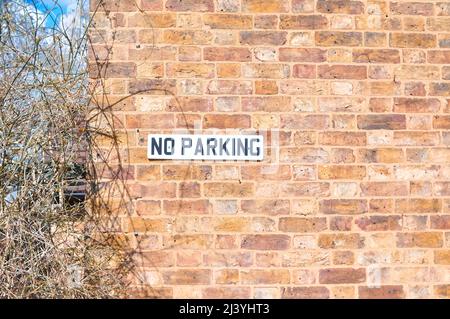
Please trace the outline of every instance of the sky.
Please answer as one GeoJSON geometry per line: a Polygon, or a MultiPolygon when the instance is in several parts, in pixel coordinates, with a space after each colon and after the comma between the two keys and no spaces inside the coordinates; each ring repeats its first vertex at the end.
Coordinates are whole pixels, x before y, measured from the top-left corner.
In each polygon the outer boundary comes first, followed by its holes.
{"type": "Polygon", "coordinates": [[[52,27],[56,24],[63,24],[67,26],[69,24],[73,24],[73,20],[79,20],[79,16],[80,14],[78,9],[80,1],[86,9],[88,5],[88,0],[23,0],[28,4],[37,8],[40,12],[44,13],[51,12],[51,17],[46,20],[46,27],[52,27]]]}

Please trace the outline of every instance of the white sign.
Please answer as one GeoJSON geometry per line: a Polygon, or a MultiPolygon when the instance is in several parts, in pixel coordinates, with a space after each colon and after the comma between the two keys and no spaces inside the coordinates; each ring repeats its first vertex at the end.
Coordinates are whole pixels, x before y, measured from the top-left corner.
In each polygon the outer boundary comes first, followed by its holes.
{"type": "Polygon", "coordinates": [[[150,134],[148,137],[148,159],[165,159],[188,160],[249,160],[253,161],[262,160],[264,155],[263,142],[263,136],[259,135],[200,135],[178,134],[173,135],[167,134],[150,134]]]}

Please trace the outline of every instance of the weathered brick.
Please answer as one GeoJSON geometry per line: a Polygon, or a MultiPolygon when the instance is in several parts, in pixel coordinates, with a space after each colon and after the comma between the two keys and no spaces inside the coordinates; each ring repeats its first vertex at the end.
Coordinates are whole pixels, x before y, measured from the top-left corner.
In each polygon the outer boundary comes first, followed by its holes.
{"type": "Polygon", "coordinates": [[[408,186],[406,183],[396,182],[362,182],[361,185],[361,191],[364,196],[404,196],[408,195],[408,186]]]}
{"type": "Polygon", "coordinates": [[[300,64],[295,64],[293,67],[293,72],[292,76],[296,78],[312,78],[310,79],[316,78],[316,66],[312,65],[300,64]]]}
{"type": "Polygon", "coordinates": [[[290,275],[289,270],[285,269],[273,269],[269,270],[244,270],[240,272],[241,280],[243,284],[287,284],[290,282],[290,275]]]}
{"type": "Polygon", "coordinates": [[[290,69],[289,65],[283,64],[253,63],[255,64],[247,64],[243,65],[242,69],[243,77],[246,78],[254,78],[273,79],[288,78],[290,75],[290,69]]]}
{"type": "Polygon", "coordinates": [[[326,50],[319,49],[315,48],[280,48],[279,53],[279,57],[280,61],[295,62],[322,62],[326,61],[326,50]]]}
{"type": "Polygon", "coordinates": [[[229,182],[225,183],[215,182],[204,183],[204,192],[206,196],[211,197],[242,197],[251,196],[253,193],[253,183],[237,183],[229,182]]]}
{"type": "Polygon", "coordinates": [[[259,80],[255,81],[255,92],[256,94],[267,95],[273,95],[278,93],[278,86],[276,81],[272,80],[259,80]]]}
{"type": "Polygon", "coordinates": [[[433,4],[431,3],[409,2],[391,2],[390,5],[390,10],[393,14],[404,15],[415,15],[428,16],[433,14],[433,4]]]}
{"type": "Polygon", "coordinates": [[[367,79],[367,70],[365,66],[340,65],[319,65],[318,68],[318,77],[325,79],[355,79],[353,80],[362,79],[367,79]]]}
{"type": "Polygon", "coordinates": [[[385,285],[378,287],[372,287],[362,286],[358,287],[359,298],[366,299],[401,299],[405,297],[405,293],[403,289],[403,286],[399,285],[385,285]]]}
{"type": "Polygon", "coordinates": [[[419,146],[435,145],[439,144],[439,135],[435,132],[428,132],[406,131],[401,132],[396,130],[394,133],[394,145],[404,145],[408,146],[421,145],[419,146]]]}
{"type": "Polygon", "coordinates": [[[244,213],[255,214],[283,215],[289,214],[290,208],[290,202],[287,200],[268,200],[259,199],[255,200],[241,200],[241,208],[244,213]]]}
{"type": "Polygon", "coordinates": [[[167,114],[149,115],[140,114],[136,115],[126,115],[126,124],[127,128],[154,129],[168,129],[174,127],[174,118],[173,114],[167,114]]]}
{"type": "Polygon", "coordinates": [[[185,199],[181,200],[167,200],[163,201],[163,211],[167,214],[171,215],[186,214],[207,214],[211,211],[211,206],[208,200],[190,200],[185,199]]]}
{"type": "Polygon", "coordinates": [[[368,209],[367,202],[366,200],[354,199],[330,199],[328,200],[324,200],[320,201],[320,212],[326,214],[340,214],[347,215],[362,214],[367,213],[368,209]]]}
{"type": "Polygon", "coordinates": [[[385,129],[390,130],[395,130],[406,129],[406,119],[405,115],[397,114],[384,114],[376,115],[370,114],[372,115],[357,115],[357,122],[358,128],[362,129],[371,130],[385,129]]]}
{"type": "Polygon", "coordinates": [[[236,47],[232,48],[228,47],[227,48],[219,47],[205,47],[204,50],[204,59],[211,61],[251,61],[251,53],[249,49],[245,48],[240,48],[236,47]]]}
{"type": "Polygon", "coordinates": [[[248,15],[232,14],[207,14],[203,16],[203,23],[213,29],[247,29],[252,27],[252,16],[248,15]]]}
{"type": "Polygon", "coordinates": [[[420,33],[390,33],[390,44],[392,47],[407,48],[413,48],[417,47],[424,48],[428,48],[435,47],[437,43],[436,36],[432,34],[420,33]]]}
{"type": "Polygon", "coordinates": [[[201,12],[214,11],[214,1],[212,0],[167,0],[165,6],[167,10],[172,11],[197,11],[201,12]]]}
{"type": "Polygon", "coordinates": [[[442,230],[450,229],[450,215],[440,215],[438,216],[432,216],[430,217],[431,227],[433,229],[444,229],[442,230]]]}
{"type": "Polygon", "coordinates": [[[210,284],[211,280],[211,271],[207,269],[178,269],[180,270],[163,271],[163,279],[165,284],[174,285],[204,285],[210,284]]]}
{"type": "Polygon", "coordinates": [[[282,45],[286,43],[287,33],[280,31],[276,32],[262,31],[241,31],[239,35],[239,39],[240,44],[245,45],[282,45]]]}
{"type": "Polygon", "coordinates": [[[371,216],[369,217],[362,217],[355,219],[355,223],[361,230],[368,231],[387,231],[400,230],[402,229],[401,220],[401,216],[371,216]]]}
{"type": "Polygon", "coordinates": [[[287,12],[289,9],[289,5],[286,1],[280,0],[274,0],[269,2],[262,0],[242,0],[242,12],[263,13],[270,13],[287,12]]]}
{"type": "Polygon", "coordinates": [[[431,98],[430,99],[424,98],[394,98],[394,112],[407,113],[434,113],[439,111],[441,103],[439,99],[431,98]]]}
{"type": "Polygon", "coordinates": [[[310,30],[323,29],[327,27],[328,21],[326,17],[322,15],[280,15],[280,29],[306,30],[310,30]]]}
{"type": "Polygon", "coordinates": [[[290,237],[286,235],[269,234],[267,235],[246,235],[242,237],[241,244],[241,248],[247,249],[258,250],[284,250],[288,248],[290,241],[290,237]]]}
{"type": "Polygon", "coordinates": [[[281,293],[283,299],[326,299],[330,297],[329,291],[326,287],[320,286],[311,287],[289,287],[283,288],[281,293]]]}
{"type": "Polygon", "coordinates": [[[400,63],[400,55],[399,50],[387,49],[354,49],[352,55],[353,53],[353,62],[362,63],[400,63]]]}
{"type": "Polygon", "coordinates": [[[325,145],[332,145],[341,146],[345,145],[358,146],[362,146],[366,145],[366,134],[362,132],[324,132],[319,134],[319,143],[325,145]]]}
{"type": "Polygon", "coordinates": [[[331,0],[317,0],[317,10],[324,13],[343,14],[363,14],[365,6],[363,2],[357,1],[332,0],[331,0]]]}
{"type": "Polygon", "coordinates": [[[364,238],[357,234],[343,234],[336,233],[334,234],[319,234],[318,244],[320,248],[327,249],[358,249],[364,247],[364,238]]]}
{"type": "Polygon", "coordinates": [[[325,218],[311,218],[289,217],[284,217],[279,219],[279,230],[285,232],[295,232],[310,233],[314,233],[322,231],[327,229],[327,223],[325,218]]]}
{"type": "Polygon", "coordinates": [[[366,171],[365,166],[361,166],[339,165],[333,165],[331,166],[319,166],[318,174],[320,179],[330,179],[334,180],[339,179],[354,179],[359,180],[363,179],[366,175],[366,171]]]}
{"type": "Polygon", "coordinates": [[[361,112],[365,110],[366,106],[365,99],[357,97],[319,97],[318,102],[319,108],[321,112],[361,112]]]}
{"type": "Polygon", "coordinates": [[[333,284],[354,283],[360,283],[366,281],[366,270],[363,268],[356,268],[358,269],[350,268],[332,268],[328,269],[321,269],[319,272],[319,282],[322,284],[333,284]]]}
{"type": "Polygon", "coordinates": [[[450,250],[435,250],[434,253],[434,260],[435,264],[437,264],[450,265],[450,250]]]}
{"type": "Polygon", "coordinates": [[[251,166],[247,166],[241,171],[242,179],[247,180],[287,180],[291,179],[291,170],[289,165],[276,165],[272,166],[268,165],[268,166],[253,165],[251,166]]]}
{"type": "Polygon", "coordinates": [[[448,83],[431,83],[430,86],[430,91],[429,95],[434,96],[450,96],[450,84],[448,83]]]}
{"type": "Polygon", "coordinates": [[[235,95],[242,94],[246,95],[247,94],[251,94],[253,89],[251,81],[224,80],[213,80],[208,83],[207,89],[207,94],[222,94],[226,95],[228,94],[235,95]]]}
{"type": "Polygon", "coordinates": [[[443,243],[443,238],[442,233],[432,232],[422,232],[408,233],[404,232],[402,233],[397,233],[397,246],[401,248],[411,248],[415,247],[424,248],[437,248],[442,247],[443,243]]]}
{"type": "Polygon", "coordinates": [[[315,44],[319,46],[350,46],[348,47],[361,46],[362,44],[362,33],[358,32],[353,32],[331,31],[319,31],[315,33],[315,44]]]}
{"type": "Polygon", "coordinates": [[[284,148],[280,150],[280,162],[295,162],[316,163],[325,163],[329,161],[329,154],[324,149],[320,148],[284,148]]]}
{"type": "Polygon", "coordinates": [[[318,130],[325,129],[329,128],[330,124],[329,123],[329,119],[327,115],[300,115],[297,114],[293,115],[281,115],[281,129],[313,129],[318,130]]]}
{"type": "Polygon", "coordinates": [[[450,22],[450,17],[438,17],[434,18],[430,17],[431,18],[427,18],[427,28],[431,31],[441,31],[445,32],[449,30],[450,22]]]}

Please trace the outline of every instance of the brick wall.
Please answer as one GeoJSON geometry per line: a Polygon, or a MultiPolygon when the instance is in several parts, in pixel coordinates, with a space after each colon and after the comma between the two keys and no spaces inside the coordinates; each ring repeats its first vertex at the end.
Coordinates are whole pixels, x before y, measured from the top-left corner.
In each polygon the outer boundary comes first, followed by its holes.
{"type": "MultiPolygon", "coordinates": [[[[92,48],[99,61],[107,58],[106,42],[109,48],[109,66],[105,75],[106,91],[122,135],[121,153],[128,166],[128,185],[134,211],[133,216],[123,219],[123,231],[133,239],[140,238],[142,250],[139,267],[148,297],[231,298],[265,297],[286,298],[450,297],[450,2],[438,1],[208,0],[109,0],[98,8],[91,34],[92,48]],[[187,130],[199,133],[216,129],[226,133],[232,129],[267,133],[267,153],[264,162],[196,162],[150,161],[146,159],[147,134],[187,130]]],[[[91,10],[97,9],[98,1],[92,1],[91,10]]]]}

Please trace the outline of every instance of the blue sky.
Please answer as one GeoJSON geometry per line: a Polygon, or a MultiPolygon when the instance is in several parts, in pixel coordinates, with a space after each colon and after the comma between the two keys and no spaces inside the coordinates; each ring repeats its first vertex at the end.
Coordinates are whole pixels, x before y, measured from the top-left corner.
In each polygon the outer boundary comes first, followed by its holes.
{"type": "MultiPolygon", "coordinates": [[[[51,18],[47,18],[46,25],[48,27],[52,27],[61,20],[61,18],[72,16],[73,17],[74,11],[81,0],[23,0],[27,3],[34,6],[43,13],[51,12],[51,18]]],[[[88,0],[82,0],[84,6],[88,6],[88,0]]]]}

